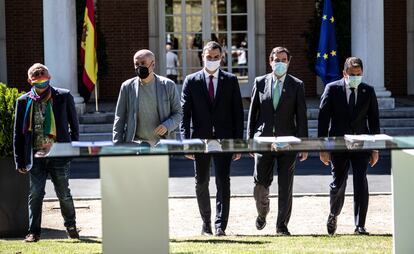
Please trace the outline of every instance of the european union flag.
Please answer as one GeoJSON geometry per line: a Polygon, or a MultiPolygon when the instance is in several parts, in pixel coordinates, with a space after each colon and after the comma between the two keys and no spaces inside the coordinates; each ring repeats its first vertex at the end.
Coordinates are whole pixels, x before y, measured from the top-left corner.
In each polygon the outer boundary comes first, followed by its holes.
{"type": "Polygon", "coordinates": [[[324,7],[322,16],[322,20],[320,32],[320,36],[318,49],[317,53],[316,70],[317,75],[320,76],[325,85],[340,78],[339,71],[336,42],[335,29],[335,21],[331,4],[331,0],[324,0],[324,7]]]}

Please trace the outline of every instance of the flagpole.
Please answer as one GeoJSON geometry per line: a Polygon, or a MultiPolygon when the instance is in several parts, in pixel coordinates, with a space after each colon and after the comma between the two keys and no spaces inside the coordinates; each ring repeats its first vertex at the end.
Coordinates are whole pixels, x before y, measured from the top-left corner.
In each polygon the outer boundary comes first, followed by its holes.
{"type": "Polygon", "coordinates": [[[94,91],[95,89],[95,111],[96,113],[99,112],[98,103],[98,94],[97,87],[99,83],[99,82],[97,79],[95,86],[94,91]]]}

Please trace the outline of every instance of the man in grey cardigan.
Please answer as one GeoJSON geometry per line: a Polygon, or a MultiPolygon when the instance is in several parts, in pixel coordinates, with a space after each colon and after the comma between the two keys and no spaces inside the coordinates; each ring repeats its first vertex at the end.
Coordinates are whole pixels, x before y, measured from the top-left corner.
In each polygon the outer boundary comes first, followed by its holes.
{"type": "Polygon", "coordinates": [[[155,56],[151,51],[144,49],[136,52],[133,58],[136,74],[138,76],[127,80],[121,86],[115,112],[115,116],[113,128],[113,142],[118,143],[146,141],[152,144],[163,138],[175,138],[174,131],[179,125],[182,118],[182,110],[180,102],[180,98],[174,82],[167,78],[154,74],[155,60],[155,56]]]}

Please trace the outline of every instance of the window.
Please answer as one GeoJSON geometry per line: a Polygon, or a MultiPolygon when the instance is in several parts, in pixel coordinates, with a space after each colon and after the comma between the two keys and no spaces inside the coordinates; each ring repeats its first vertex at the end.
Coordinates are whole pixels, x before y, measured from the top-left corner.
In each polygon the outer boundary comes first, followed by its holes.
{"type": "MultiPolygon", "coordinates": [[[[214,40],[218,42],[223,46],[224,56],[222,63],[222,69],[228,71],[237,75],[240,85],[248,84],[250,79],[254,78],[255,72],[253,63],[249,64],[249,58],[254,60],[254,43],[248,43],[254,41],[254,37],[252,17],[254,6],[254,1],[241,0],[163,0],[160,6],[161,10],[160,31],[160,53],[165,55],[164,69],[160,72],[175,80],[177,84],[181,84],[186,76],[201,69],[203,65],[202,60],[202,49],[205,43],[210,40],[214,40]]],[[[249,89],[247,93],[251,93],[249,89]]]]}

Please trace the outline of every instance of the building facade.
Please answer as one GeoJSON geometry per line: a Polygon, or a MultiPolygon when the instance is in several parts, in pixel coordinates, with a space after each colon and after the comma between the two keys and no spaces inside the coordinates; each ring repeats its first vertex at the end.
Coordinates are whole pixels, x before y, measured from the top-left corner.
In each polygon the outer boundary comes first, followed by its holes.
{"type": "MultiPolygon", "coordinates": [[[[174,67],[178,75],[178,85],[185,76],[201,68],[200,54],[203,43],[211,39],[217,40],[224,46],[226,55],[223,68],[236,74],[239,78],[243,97],[249,97],[254,78],[269,71],[268,60],[269,53],[274,46],[285,46],[290,50],[293,56],[289,72],[305,81],[306,96],[317,96],[323,88],[311,69],[306,54],[307,43],[303,34],[309,30],[309,21],[315,14],[315,2],[306,0],[291,1],[283,0],[135,0],[110,1],[96,0],[96,15],[105,45],[107,73],[99,81],[99,96],[102,100],[116,101],[121,83],[134,75],[132,56],[139,49],[148,48],[156,54],[157,62],[156,72],[163,75],[167,74],[166,57],[166,43],[171,44],[172,52],[178,55],[178,65],[174,67]]],[[[57,86],[69,88],[76,96],[78,89],[77,62],[76,15],[75,0],[36,0],[30,1],[16,0],[12,1],[0,0],[0,81],[23,90],[27,90],[26,71],[34,62],[43,62],[51,68],[52,75],[57,86]]],[[[352,54],[361,57],[365,64],[365,81],[375,86],[378,96],[385,98],[385,107],[392,107],[394,102],[388,101],[394,96],[414,95],[414,0],[351,0],[351,42],[352,54]]],[[[82,103],[80,97],[77,103],[82,103]]]]}

